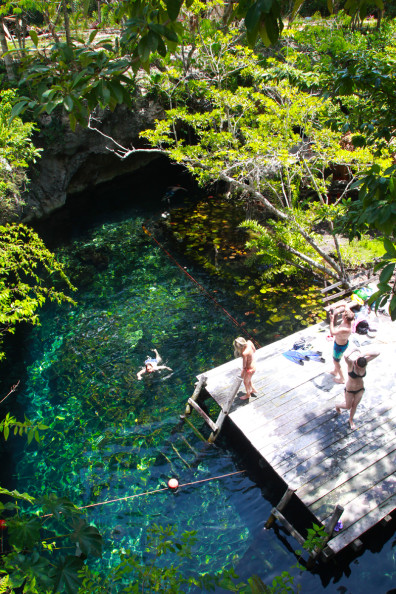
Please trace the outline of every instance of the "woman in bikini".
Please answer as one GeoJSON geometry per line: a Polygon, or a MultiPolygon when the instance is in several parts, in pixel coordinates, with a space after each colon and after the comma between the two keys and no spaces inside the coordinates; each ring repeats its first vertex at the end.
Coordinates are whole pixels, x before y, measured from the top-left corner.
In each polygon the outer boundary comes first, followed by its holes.
{"type": "Polygon", "coordinates": [[[244,339],[243,337],[238,337],[233,341],[234,351],[234,357],[242,357],[242,369],[241,376],[244,382],[246,391],[246,395],[239,397],[243,400],[249,399],[252,393],[256,392],[256,390],[252,384],[252,377],[256,370],[254,356],[256,349],[252,341],[244,339]]]}
{"type": "Polygon", "coordinates": [[[351,355],[356,351],[360,352],[359,348],[355,348],[345,355],[345,360],[347,364],[348,374],[344,392],[345,396],[345,402],[335,406],[337,413],[341,413],[341,409],[345,409],[350,411],[349,417],[349,421],[351,429],[355,429],[355,425],[353,419],[358,405],[362,398],[365,389],[363,379],[366,375],[366,369],[367,363],[375,358],[380,354],[377,352],[367,353],[363,356],[351,359],[351,355]]]}

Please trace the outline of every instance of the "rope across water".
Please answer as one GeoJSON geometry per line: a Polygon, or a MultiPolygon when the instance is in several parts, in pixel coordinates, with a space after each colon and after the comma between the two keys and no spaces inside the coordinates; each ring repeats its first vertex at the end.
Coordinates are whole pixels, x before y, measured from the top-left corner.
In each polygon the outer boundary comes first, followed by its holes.
{"type": "Polygon", "coordinates": [[[254,337],[251,336],[238,322],[222,305],[218,303],[202,285],[183,267],[176,260],[165,248],[153,235],[147,228],[143,223],[142,225],[142,229],[164,252],[176,265],[191,281],[195,283],[202,292],[218,307],[227,315],[234,325],[238,327],[242,333],[243,333],[255,344],[256,348],[261,348],[261,346],[254,337]]]}

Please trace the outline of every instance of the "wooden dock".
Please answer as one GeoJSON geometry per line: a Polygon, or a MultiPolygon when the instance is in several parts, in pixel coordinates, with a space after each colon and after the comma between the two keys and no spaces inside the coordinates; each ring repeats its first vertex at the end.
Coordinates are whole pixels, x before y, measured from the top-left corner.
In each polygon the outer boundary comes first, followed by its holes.
{"type": "MultiPolygon", "coordinates": [[[[242,385],[232,405],[228,416],[260,454],[321,524],[327,526],[337,504],[344,508],[341,518],[343,528],[338,532],[332,532],[326,549],[327,555],[335,554],[352,543],[357,543],[360,536],[396,509],[396,326],[389,318],[380,316],[375,338],[353,334],[349,343],[359,345],[363,351],[373,349],[380,351],[380,356],[368,364],[364,395],[354,418],[356,429],[352,431],[349,426],[347,410],[337,415],[334,402],[343,400],[343,385],[336,384],[328,371],[332,368],[332,344],[327,323],[323,322],[256,350],[257,369],[253,381],[258,395],[245,402],[238,398],[245,393],[242,385]],[[327,362],[307,361],[301,366],[282,355],[302,336],[317,350],[321,351],[327,362]]],[[[207,378],[206,391],[221,407],[225,405],[241,369],[240,357],[202,374],[207,378]]]]}

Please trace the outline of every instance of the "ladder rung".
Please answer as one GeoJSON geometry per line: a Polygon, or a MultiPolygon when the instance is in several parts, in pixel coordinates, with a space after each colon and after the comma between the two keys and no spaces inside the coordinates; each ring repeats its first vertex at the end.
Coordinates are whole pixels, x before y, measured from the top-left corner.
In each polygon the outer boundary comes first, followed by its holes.
{"type": "Polygon", "coordinates": [[[188,398],[188,404],[194,408],[198,413],[206,422],[212,430],[213,432],[217,432],[218,431],[218,427],[202,409],[192,398],[188,398]]]}

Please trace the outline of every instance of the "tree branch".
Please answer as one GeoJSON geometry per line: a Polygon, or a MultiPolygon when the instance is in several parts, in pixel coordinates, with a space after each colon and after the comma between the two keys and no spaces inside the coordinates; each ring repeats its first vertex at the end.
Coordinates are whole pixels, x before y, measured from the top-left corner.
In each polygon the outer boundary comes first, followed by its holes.
{"type": "Polygon", "coordinates": [[[123,160],[130,156],[131,154],[146,153],[155,153],[161,155],[165,155],[168,153],[161,149],[151,149],[147,148],[137,149],[131,145],[131,147],[127,148],[120,144],[112,137],[104,133],[100,130],[92,125],[93,121],[101,122],[90,114],[88,122],[88,128],[91,130],[96,132],[113,143],[119,149],[113,149],[108,146],[106,147],[109,151],[114,153],[118,157],[123,160]]]}
{"type": "Polygon", "coordinates": [[[12,394],[17,388],[19,386],[20,380],[18,380],[18,382],[14,385],[11,388],[9,392],[0,402],[0,404],[6,400],[6,398],[12,394]]]}

